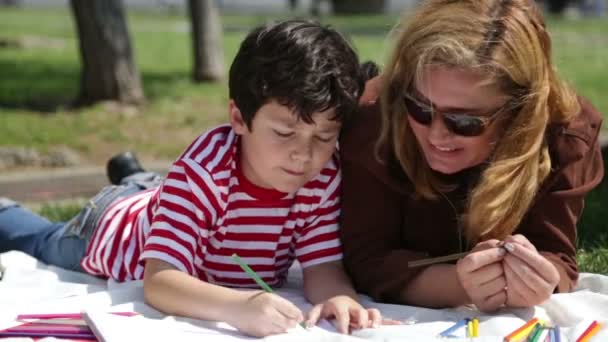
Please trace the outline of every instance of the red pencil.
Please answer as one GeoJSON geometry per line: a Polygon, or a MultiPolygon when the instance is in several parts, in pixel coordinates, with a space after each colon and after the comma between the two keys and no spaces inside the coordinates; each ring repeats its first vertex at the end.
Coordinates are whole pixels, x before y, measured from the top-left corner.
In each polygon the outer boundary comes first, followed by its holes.
{"type": "Polygon", "coordinates": [[[588,327],[578,338],[575,342],[585,342],[589,340],[601,327],[601,324],[594,320],[588,327]]]}
{"type": "MultiPolygon", "coordinates": [[[[78,319],[82,319],[82,313],[51,313],[47,314],[21,314],[17,316],[16,320],[37,319],[58,319],[63,318],[78,319]]],[[[112,314],[124,316],[134,316],[139,314],[134,312],[109,312],[112,314]]]]}
{"type": "Polygon", "coordinates": [[[508,335],[504,338],[504,342],[511,342],[518,341],[523,338],[524,335],[530,332],[533,328],[535,324],[539,321],[538,318],[533,318],[517,329],[508,335]]]}

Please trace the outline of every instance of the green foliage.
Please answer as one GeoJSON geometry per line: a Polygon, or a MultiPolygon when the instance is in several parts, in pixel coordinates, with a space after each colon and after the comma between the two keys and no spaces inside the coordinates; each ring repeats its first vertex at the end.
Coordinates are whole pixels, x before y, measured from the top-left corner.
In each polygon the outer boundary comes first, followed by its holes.
{"type": "Polygon", "coordinates": [[[46,203],[41,206],[38,211],[38,214],[47,218],[51,221],[56,222],[65,222],[69,220],[73,217],[79,212],[82,207],[81,203],[74,201],[63,203],[46,203]]]}
{"type": "Polygon", "coordinates": [[[596,273],[601,274],[608,275],[608,248],[595,248],[597,249],[587,250],[583,249],[579,250],[577,258],[579,266],[580,271],[583,272],[596,273]]]}

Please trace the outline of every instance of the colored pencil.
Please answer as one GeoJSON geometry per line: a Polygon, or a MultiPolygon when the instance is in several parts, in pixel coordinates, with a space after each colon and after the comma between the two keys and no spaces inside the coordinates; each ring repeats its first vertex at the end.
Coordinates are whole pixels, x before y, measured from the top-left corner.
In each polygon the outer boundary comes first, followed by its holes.
{"type": "MultiPolygon", "coordinates": [[[[263,281],[263,279],[254,271],[253,271],[236,253],[232,254],[232,258],[241,268],[244,271],[266,292],[273,293],[273,291],[271,287],[263,281]]],[[[297,325],[303,328],[306,328],[304,322],[301,322],[297,325]]]]}
{"type": "Polygon", "coordinates": [[[457,322],[453,325],[440,333],[439,334],[440,337],[447,337],[455,331],[460,328],[467,325],[468,321],[469,320],[465,318],[457,322]]]}
{"type": "Polygon", "coordinates": [[[233,260],[259,285],[264,291],[271,293],[273,293],[273,291],[257,274],[235,253],[232,256],[233,260]]]}
{"type": "Polygon", "coordinates": [[[555,328],[551,328],[549,332],[549,341],[551,342],[555,342],[556,340],[555,334],[556,332],[555,328]]]}
{"type": "Polygon", "coordinates": [[[596,321],[593,321],[585,331],[580,335],[576,341],[577,342],[586,342],[594,335],[598,332],[601,327],[600,323],[596,321]]]}
{"type": "Polygon", "coordinates": [[[19,320],[20,322],[29,323],[41,324],[58,325],[68,325],[83,326],[87,326],[86,322],[82,319],[67,319],[59,318],[57,319],[25,319],[19,320]]]}
{"type": "Polygon", "coordinates": [[[555,337],[555,341],[553,342],[561,342],[561,333],[559,325],[554,327],[555,337]]]}
{"type": "MultiPolygon", "coordinates": [[[[16,317],[17,320],[42,319],[82,319],[82,313],[43,313],[41,314],[21,314],[16,317]]],[[[139,314],[134,312],[110,312],[111,314],[125,316],[134,316],[139,314]]]]}
{"type": "Polygon", "coordinates": [[[473,324],[471,320],[470,320],[467,322],[466,337],[473,337],[473,324]]]}
{"type": "Polygon", "coordinates": [[[471,337],[479,337],[479,320],[476,318],[474,318],[472,322],[473,326],[473,336],[471,337]]]}
{"type": "Polygon", "coordinates": [[[71,339],[98,340],[92,333],[77,333],[79,334],[56,332],[52,333],[30,332],[20,332],[0,331],[0,338],[5,337],[30,337],[34,338],[51,337],[71,339]]]}
{"type": "Polygon", "coordinates": [[[545,328],[541,328],[533,339],[532,341],[535,342],[545,342],[549,334],[550,329],[545,328]]]}
{"type": "Polygon", "coordinates": [[[542,329],[542,324],[539,322],[537,322],[534,326],[533,328],[528,335],[526,339],[526,342],[533,342],[542,329]]]}
{"type": "Polygon", "coordinates": [[[408,262],[408,268],[423,266],[439,263],[443,263],[451,261],[457,260],[469,254],[469,252],[461,252],[463,253],[458,253],[437,257],[416,260],[408,262]]]}
{"type": "Polygon", "coordinates": [[[533,318],[517,329],[505,337],[504,340],[506,342],[513,342],[518,341],[529,334],[530,331],[534,328],[535,324],[539,321],[537,318],[533,318]]]}
{"type": "Polygon", "coordinates": [[[67,325],[48,325],[46,324],[38,325],[34,323],[27,323],[25,324],[8,328],[2,331],[7,332],[33,332],[50,334],[57,333],[68,333],[73,334],[88,333],[92,333],[88,327],[67,325]]]}

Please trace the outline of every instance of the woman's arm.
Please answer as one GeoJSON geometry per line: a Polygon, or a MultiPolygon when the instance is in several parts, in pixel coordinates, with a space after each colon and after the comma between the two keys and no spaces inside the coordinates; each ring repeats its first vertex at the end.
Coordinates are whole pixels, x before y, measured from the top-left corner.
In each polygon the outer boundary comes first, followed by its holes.
{"type": "Polygon", "coordinates": [[[401,216],[400,211],[401,195],[393,191],[362,166],[353,161],[342,159],[342,204],[340,233],[343,246],[344,261],[345,269],[352,279],[356,289],[369,295],[379,301],[404,302],[402,295],[404,287],[424,269],[420,268],[407,269],[407,261],[426,257],[424,253],[404,249],[401,244],[401,216]]]}
{"type": "Polygon", "coordinates": [[[522,223],[514,233],[524,235],[540,254],[555,266],[559,274],[559,281],[554,291],[559,292],[568,292],[573,289],[578,278],[578,269],[576,259],[577,222],[582,214],[586,195],[601,182],[604,174],[604,165],[598,140],[599,130],[601,126],[601,116],[587,102],[583,101],[583,110],[568,128],[562,130],[550,143],[552,163],[554,169],[545,182],[539,193],[535,202],[522,223]]]}

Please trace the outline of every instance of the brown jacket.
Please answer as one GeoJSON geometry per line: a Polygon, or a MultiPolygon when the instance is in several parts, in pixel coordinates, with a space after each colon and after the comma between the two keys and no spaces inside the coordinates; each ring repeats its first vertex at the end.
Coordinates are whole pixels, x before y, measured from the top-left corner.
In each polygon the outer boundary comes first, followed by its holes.
{"type": "MultiPolygon", "coordinates": [[[[380,103],[368,95],[364,100],[361,111],[351,123],[345,127],[340,140],[343,180],[341,236],[344,250],[344,264],[358,291],[368,294],[376,300],[386,302],[399,302],[401,291],[424,267],[408,269],[407,262],[416,259],[453,253],[469,249],[458,234],[457,220],[464,210],[468,182],[478,176],[479,171],[474,168],[454,175],[460,186],[444,198],[434,201],[413,198],[413,186],[387,148],[381,148],[380,155],[386,163],[381,163],[375,158],[374,149],[380,128],[380,103]]],[[[602,180],[604,170],[598,138],[602,117],[587,101],[581,99],[582,112],[567,125],[551,125],[547,131],[553,170],[541,188],[533,205],[514,234],[524,234],[546,258],[555,264],[560,273],[560,280],[556,291],[568,292],[575,286],[578,276],[576,257],[576,223],[583,209],[584,196],[602,180]]]]}

